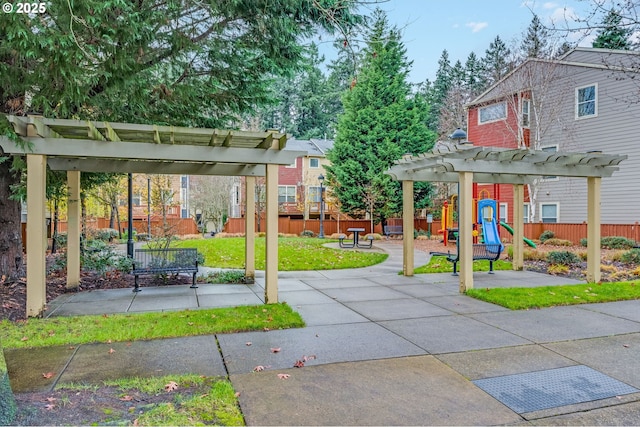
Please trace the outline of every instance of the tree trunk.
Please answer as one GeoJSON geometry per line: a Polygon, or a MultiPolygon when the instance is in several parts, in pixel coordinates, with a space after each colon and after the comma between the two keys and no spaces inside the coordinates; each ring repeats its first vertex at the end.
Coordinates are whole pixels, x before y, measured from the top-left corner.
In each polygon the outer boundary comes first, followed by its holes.
{"type": "Polygon", "coordinates": [[[5,276],[8,278],[15,278],[22,275],[23,271],[23,259],[21,225],[21,202],[10,199],[11,193],[11,186],[19,184],[19,177],[16,177],[10,170],[11,164],[11,160],[6,160],[0,163],[0,279],[5,276]]]}

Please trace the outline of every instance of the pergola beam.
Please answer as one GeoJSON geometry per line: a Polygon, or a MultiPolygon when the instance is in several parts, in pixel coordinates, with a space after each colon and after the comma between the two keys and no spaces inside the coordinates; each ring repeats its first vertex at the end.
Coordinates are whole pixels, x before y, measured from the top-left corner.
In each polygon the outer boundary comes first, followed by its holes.
{"type": "MultiPolygon", "coordinates": [[[[25,138],[28,143],[32,154],[67,157],[86,157],[127,160],[173,161],[235,163],[240,164],[268,164],[289,165],[298,157],[304,156],[306,153],[302,151],[229,147],[228,148],[192,145],[183,144],[179,145],[144,143],[134,143],[128,144],[127,149],[123,150],[122,142],[116,143],[77,139],[48,139],[37,137],[25,138]]],[[[26,149],[15,142],[6,137],[0,137],[0,145],[6,154],[24,154],[26,149]]]]}
{"type": "Polygon", "coordinates": [[[217,163],[216,164],[163,162],[135,161],[108,159],[81,159],[59,158],[48,158],[48,164],[51,170],[115,173],[139,173],[152,174],[205,175],[236,176],[265,176],[265,165],[253,165],[217,163]]]}

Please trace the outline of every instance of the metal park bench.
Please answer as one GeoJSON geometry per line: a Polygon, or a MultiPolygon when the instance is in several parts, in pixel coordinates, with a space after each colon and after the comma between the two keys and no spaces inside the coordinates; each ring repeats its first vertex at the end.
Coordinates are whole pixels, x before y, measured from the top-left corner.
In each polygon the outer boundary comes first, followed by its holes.
{"type": "MultiPolygon", "coordinates": [[[[502,244],[473,244],[473,248],[472,257],[474,261],[479,260],[488,260],[490,265],[489,274],[493,274],[493,262],[498,260],[504,247],[502,244]]],[[[459,261],[459,252],[453,254],[449,252],[446,253],[442,252],[430,252],[431,255],[438,256],[444,256],[448,261],[453,263],[453,275],[457,275],[457,264],[459,261]]]]}
{"type": "Polygon", "coordinates": [[[197,249],[193,248],[168,248],[166,249],[136,249],[134,253],[133,268],[131,272],[135,277],[135,286],[133,292],[140,292],[138,276],[146,274],[162,274],[171,273],[175,274],[186,273],[192,274],[192,283],[191,288],[197,288],[196,281],[196,275],[198,271],[198,258],[197,249]]]}
{"type": "Polygon", "coordinates": [[[400,225],[386,225],[388,226],[384,226],[383,231],[384,231],[384,235],[389,236],[387,237],[394,235],[403,235],[403,227],[400,225]]]}

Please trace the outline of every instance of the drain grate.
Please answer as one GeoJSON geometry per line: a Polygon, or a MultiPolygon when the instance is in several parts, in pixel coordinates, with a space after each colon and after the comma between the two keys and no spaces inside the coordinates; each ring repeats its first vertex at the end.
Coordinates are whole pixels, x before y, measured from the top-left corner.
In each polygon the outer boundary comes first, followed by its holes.
{"type": "Polygon", "coordinates": [[[491,378],[476,380],[472,382],[517,413],[521,414],[528,412],[597,400],[637,392],[638,390],[630,386],[583,365],[491,378]]]}

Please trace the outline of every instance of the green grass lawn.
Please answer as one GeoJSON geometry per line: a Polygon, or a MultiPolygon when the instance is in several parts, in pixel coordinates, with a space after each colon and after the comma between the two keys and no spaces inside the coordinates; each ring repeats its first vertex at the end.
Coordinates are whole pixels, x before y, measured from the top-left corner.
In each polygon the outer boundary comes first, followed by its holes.
{"type": "MultiPolygon", "coordinates": [[[[445,259],[447,258],[443,256],[432,256],[429,263],[419,267],[414,270],[414,274],[453,272],[453,264],[445,259]]],[[[489,271],[489,261],[483,260],[473,261],[473,271],[489,271]]],[[[511,262],[503,260],[498,260],[494,262],[494,270],[510,270],[513,268],[511,262]]]]}
{"type": "Polygon", "coordinates": [[[474,298],[500,305],[513,310],[531,309],[555,306],[608,302],[625,300],[640,299],[640,281],[633,281],[629,282],[605,282],[597,284],[587,284],[537,287],[533,288],[482,288],[468,290],[466,294],[474,298]]]}
{"type": "MultiPolygon", "coordinates": [[[[314,238],[286,238],[280,237],[278,241],[278,271],[296,271],[342,269],[364,267],[380,263],[386,259],[389,255],[366,250],[358,251],[327,248],[322,245],[333,241],[331,240],[314,238]]],[[[223,268],[244,268],[245,239],[241,237],[236,238],[220,238],[188,240],[178,242],[175,246],[197,248],[204,256],[205,266],[223,268]]],[[[265,270],[265,237],[256,238],[255,253],[256,270],[265,270]]]]}
{"type": "Polygon", "coordinates": [[[303,327],[304,322],[298,313],[293,311],[288,305],[283,303],[266,305],[167,312],[154,312],[135,314],[124,314],[64,317],[57,317],[45,319],[31,318],[24,322],[15,323],[7,320],[0,321],[0,334],[3,348],[45,347],[63,345],[76,345],[95,342],[117,342],[236,332],[303,327]]]}

